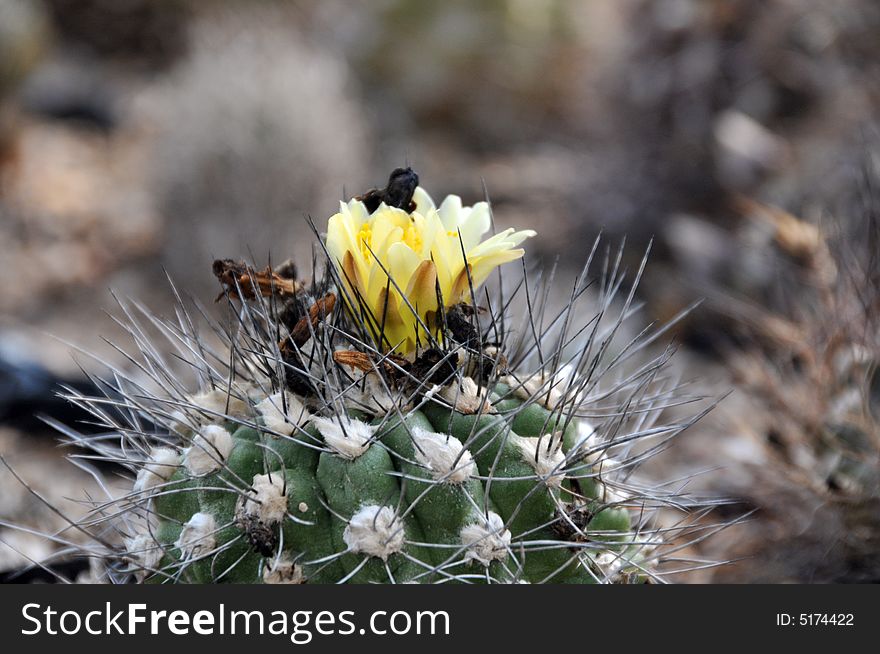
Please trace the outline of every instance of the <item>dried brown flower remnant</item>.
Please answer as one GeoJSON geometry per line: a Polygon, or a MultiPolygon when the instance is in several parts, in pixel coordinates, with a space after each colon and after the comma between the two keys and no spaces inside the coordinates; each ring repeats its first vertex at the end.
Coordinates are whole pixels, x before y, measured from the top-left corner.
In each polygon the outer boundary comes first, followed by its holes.
{"type": "Polygon", "coordinates": [[[455,375],[459,357],[455,352],[445,353],[435,348],[428,348],[412,361],[396,355],[385,355],[375,358],[367,353],[350,350],[340,350],[333,353],[333,359],[337,364],[368,373],[378,369],[382,371],[390,381],[405,386],[419,386],[448,383],[455,375]]]}
{"type": "Polygon", "coordinates": [[[389,378],[396,380],[407,374],[412,364],[406,358],[390,354],[382,355],[378,361],[368,353],[352,350],[338,350],[333,353],[333,360],[339,365],[348,367],[366,373],[374,371],[380,364],[382,369],[389,378]]]}
{"type": "Polygon", "coordinates": [[[308,310],[308,315],[300,319],[294,327],[291,332],[290,338],[299,348],[310,339],[311,335],[317,327],[320,321],[325,320],[332,312],[335,306],[336,300],[336,294],[329,293],[323,297],[317,300],[308,310]]]}
{"type": "Polygon", "coordinates": [[[363,202],[369,212],[374,212],[383,202],[390,207],[399,208],[411,213],[416,207],[412,197],[419,183],[419,178],[416,172],[408,167],[395,169],[391,174],[386,189],[372,189],[355,198],[363,202]]]}
{"type": "Polygon", "coordinates": [[[226,289],[215,299],[218,301],[231,290],[240,289],[241,295],[246,299],[256,299],[255,288],[264,297],[278,296],[282,298],[293,298],[300,287],[299,283],[292,279],[279,274],[267,266],[264,270],[258,271],[243,262],[237,262],[230,259],[223,259],[214,261],[213,272],[226,289]]]}

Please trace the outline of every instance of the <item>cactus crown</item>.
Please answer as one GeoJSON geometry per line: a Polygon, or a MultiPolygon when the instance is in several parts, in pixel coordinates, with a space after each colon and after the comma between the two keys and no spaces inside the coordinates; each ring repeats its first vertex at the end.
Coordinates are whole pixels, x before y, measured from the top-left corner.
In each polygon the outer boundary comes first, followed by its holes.
{"type": "Polygon", "coordinates": [[[115,582],[134,577],[149,582],[384,582],[566,582],[655,581],[664,579],[663,557],[711,528],[697,525],[699,503],[669,486],[652,487],[633,473],[698,416],[661,423],[665,409],[697,400],[666,369],[672,349],[648,353],[665,328],[624,335],[635,312],[634,290],[645,264],[626,293],[620,251],[601,250],[597,239],[577,280],[561,295],[555,270],[498,279],[486,289],[479,286],[499,264],[521,257],[517,244],[535,232],[507,230],[479,243],[490,224],[487,202],[466,209],[453,197],[436,209],[409,169],[395,171],[388,185],[347,203],[330,221],[327,239],[317,238],[309,282],[290,264],[259,270],[243,262],[222,259],[213,265],[228,309],[225,319],[213,321],[199,303],[185,302],[172,284],[178,306],[175,319],[164,319],[127,303],[120,303],[135,350],[127,355],[133,373],[110,366],[111,377],[92,377],[105,396],[70,395],[109,430],[96,438],[59,425],[72,442],[129,471],[132,485],[97,502],[78,528],[93,539],[85,548],[105,563],[101,574],[115,582]],[[147,329],[159,332],[167,343],[161,347],[147,329]]]}

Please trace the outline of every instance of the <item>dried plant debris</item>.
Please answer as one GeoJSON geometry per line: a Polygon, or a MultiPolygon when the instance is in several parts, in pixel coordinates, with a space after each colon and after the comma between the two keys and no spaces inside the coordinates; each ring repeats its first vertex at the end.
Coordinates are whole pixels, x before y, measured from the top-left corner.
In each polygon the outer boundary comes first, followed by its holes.
{"type": "Polygon", "coordinates": [[[760,510],[760,520],[731,532],[728,555],[745,559],[729,570],[717,571],[717,578],[760,581],[873,582],[880,578],[880,560],[876,544],[880,541],[880,423],[877,407],[877,371],[880,358],[880,288],[878,200],[875,171],[866,166],[849,201],[841,206],[841,214],[814,221],[748,199],[738,203],[745,215],[772,234],[765,255],[776,262],[778,292],[763,301],[719,294],[709,307],[737,307],[724,315],[733,322],[740,339],[723,350],[751,417],[747,428],[755,434],[762,465],[749,467],[748,480],[724,489],[760,510]]]}

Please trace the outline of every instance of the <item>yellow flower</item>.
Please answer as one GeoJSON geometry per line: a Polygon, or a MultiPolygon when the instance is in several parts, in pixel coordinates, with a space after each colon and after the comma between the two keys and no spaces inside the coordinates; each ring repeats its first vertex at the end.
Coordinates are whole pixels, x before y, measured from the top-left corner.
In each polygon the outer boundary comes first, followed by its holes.
{"type": "Polygon", "coordinates": [[[357,315],[363,315],[377,341],[382,333],[381,349],[407,354],[430,342],[425,325],[436,339],[438,291],[445,307],[471,301],[471,282],[476,290],[496,267],[523,256],[524,250],[516,247],[527,238],[535,235],[535,231],[507,229],[481,242],[491,225],[489,207],[485,201],[466,208],[458,196],[449,195],[438,208],[420,186],[412,196],[417,208],[411,213],[382,204],[370,215],[362,202],[355,200],[341,204],[340,211],[329,219],[326,243],[328,251],[344,283],[346,300],[357,315]]]}

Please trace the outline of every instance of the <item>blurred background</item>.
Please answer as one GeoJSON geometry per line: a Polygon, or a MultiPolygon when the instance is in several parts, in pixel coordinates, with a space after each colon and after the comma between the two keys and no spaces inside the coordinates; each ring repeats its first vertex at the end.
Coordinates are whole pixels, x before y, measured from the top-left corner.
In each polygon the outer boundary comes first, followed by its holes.
{"type": "MultiPolygon", "coordinates": [[[[123,366],[126,361],[107,343],[125,336],[112,319],[115,292],[162,312],[173,300],[165,276],[207,303],[218,290],[209,268],[215,257],[310,261],[309,215],[320,225],[343,198],[383,184],[391,168],[409,163],[435,198],[457,192],[468,204],[490,195],[498,225],[537,228],[528,256],[573,276],[599,232],[615,247],[626,236],[626,263],[635,269],[651,241],[652,256],[638,293],[647,319],[667,320],[699,298],[704,303],[674,329],[677,367],[704,395],[727,398],[643,472],[662,480],[693,475],[693,491],[734,500],[706,518],[706,525],[751,514],[747,520],[688,548],[690,557],[734,562],[676,575],[685,582],[880,582],[880,186],[880,4],[873,0],[483,0],[262,1],[258,0],[0,0],[0,428],[0,453],[43,495],[74,516],[85,509],[75,499],[96,488],[95,478],[65,462],[54,433],[31,417],[36,411],[65,418],[66,407],[50,398],[56,383],[81,384],[89,359],[72,355],[69,342],[123,366]]],[[[61,530],[66,523],[0,467],[0,522],[61,530]]],[[[51,553],[52,544],[26,532],[0,527],[0,574],[51,553]]]]}

